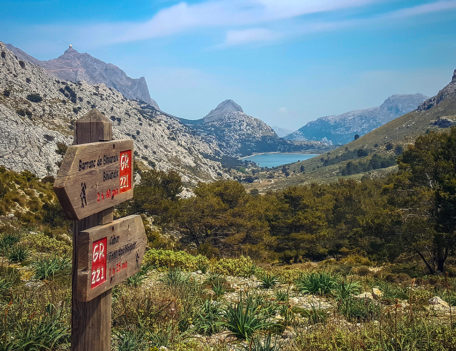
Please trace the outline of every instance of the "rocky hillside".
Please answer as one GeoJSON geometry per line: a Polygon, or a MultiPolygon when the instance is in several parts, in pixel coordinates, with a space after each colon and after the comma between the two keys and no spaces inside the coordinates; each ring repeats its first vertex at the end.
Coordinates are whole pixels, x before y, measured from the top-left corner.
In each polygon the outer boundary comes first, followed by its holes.
{"type": "Polygon", "coordinates": [[[158,109],[157,103],[150,97],[149,92],[145,78],[141,77],[137,79],[130,78],[118,67],[112,64],[97,59],[86,53],[80,53],[70,46],[62,55],[55,59],[44,61],[37,60],[23,51],[7,43],[7,47],[21,60],[41,66],[53,75],[63,80],[74,82],[85,81],[91,85],[103,83],[108,87],[116,89],[129,99],[134,99],[146,102],[158,109]]]}
{"type": "Polygon", "coordinates": [[[274,183],[266,177],[272,178],[271,174],[260,174],[260,181],[252,185],[262,191],[271,190],[304,183],[325,182],[333,182],[345,176],[356,179],[360,179],[365,176],[376,177],[394,171],[397,157],[411,144],[415,141],[417,137],[431,131],[444,131],[448,128],[456,125],[456,71],[455,69],[451,82],[434,96],[426,100],[415,110],[397,118],[377,128],[356,140],[314,158],[287,166],[288,177],[284,177],[278,170],[274,175],[274,183]]]}
{"type": "Polygon", "coordinates": [[[308,142],[296,144],[279,138],[272,128],[262,121],[254,117],[247,115],[240,106],[232,100],[225,100],[212,110],[204,118],[197,120],[187,120],[181,119],[183,123],[193,128],[202,136],[210,139],[217,143],[220,149],[226,154],[233,157],[243,156],[261,152],[274,152],[278,151],[285,152],[310,150],[321,147],[322,143],[308,142]]]}
{"type": "Polygon", "coordinates": [[[322,117],[308,123],[303,127],[286,137],[289,140],[317,140],[326,142],[336,145],[342,145],[354,140],[355,135],[361,136],[382,125],[404,114],[416,109],[427,97],[419,93],[413,95],[394,95],[386,99],[381,106],[367,109],[348,112],[340,115],[322,117]]]}
{"type": "Polygon", "coordinates": [[[51,75],[43,68],[17,58],[4,44],[0,42],[0,140],[0,164],[17,171],[28,169],[41,177],[50,174],[55,174],[57,170],[57,163],[62,157],[56,151],[60,145],[72,143],[72,130],[75,120],[94,108],[100,111],[113,121],[114,138],[134,138],[135,144],[136,156],[152,167],[163,170],[175,169],[182,174],[184,181],[210,180],[226,175],[220,163],[215,161],[222,155],[216,143],[208,143],[175,118],[169,117],[150,105],[138,101],[128,100],[119,92],[102,84],[92,86],[86,82],[74,83],[58,79],[51,75]]]}

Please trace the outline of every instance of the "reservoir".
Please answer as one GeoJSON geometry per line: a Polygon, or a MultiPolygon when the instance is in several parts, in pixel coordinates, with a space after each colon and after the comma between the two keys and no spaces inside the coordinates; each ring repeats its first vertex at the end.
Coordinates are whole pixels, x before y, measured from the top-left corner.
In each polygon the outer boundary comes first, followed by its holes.
{"type": "Polygon", "coordinates": [[[287,164],[296,162],[306,160],[313,157],[318,156],[318,154],[294,153],[264,153],[241,158],[244,160],[252,161],[261,167],[266,167],[271,168],[281,166],[287,164]]]}

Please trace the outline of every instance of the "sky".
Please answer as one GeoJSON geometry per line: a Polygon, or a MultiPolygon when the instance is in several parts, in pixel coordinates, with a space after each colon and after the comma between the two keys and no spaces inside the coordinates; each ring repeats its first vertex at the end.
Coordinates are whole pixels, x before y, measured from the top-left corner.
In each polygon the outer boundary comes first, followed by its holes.
{"type": "Polygon", "coordinates": [[[420,93],[431,96],[448,83],[456,66],[456,0],[202,0],[198,1],[148,0],[65,1],[51,0],[0,0],[0,41],[12,44],[41,60],[54,58],[62,54],[71,42],[75,49],[116,65],[133,78],[145,76],[151,97],[156,100],[162,110],[180,117],[192,119],[201,118],[223,100],[232,99],[242,106],[246,113],[263,120],[272,126],[293,130],[316,118],[379,105],[390,95],[420,93]]]}

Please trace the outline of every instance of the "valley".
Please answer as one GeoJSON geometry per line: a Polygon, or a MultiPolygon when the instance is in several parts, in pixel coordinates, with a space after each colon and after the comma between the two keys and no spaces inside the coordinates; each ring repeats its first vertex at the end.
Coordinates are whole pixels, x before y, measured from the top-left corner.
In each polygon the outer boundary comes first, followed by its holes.
{"type": "MultiPolygon", "coordinates": [[[[72,45],[54,59],[39,60],[14,45],[0,43],[0,323],[0,351],[81,351],[77,331],[100,332],[100,346],[82,346],[82,351],[325,351],[456,350],[454,311],[456,299],[456,75],[432,97],[412,93],[425,86],[427,71],[408,85],[405,92],[382,81],[390,73],[382,70],[375,86],[364,81],[374,73],[342,76],[359,89],[353,103],[362,105],[373,95],[387,97],[379,106],[353,111],[354,106],[311,121],[309,116],[321,93],[325,112],[349,98],[351,90],[337,85],[331,71],[319,71],[317,79],[306,81],[322,63],[306,66],[304,56],[317,54],[309,40],[296,68],[286,51],[248,63],[244,75],[260,67],[262,80],[255,81],[255,90],[236,75],[236,64],[247,62],[252,52],[263,48],[243,48],[237,58],[231,50],[258,37],[282,38],[263,28],[247,28],[246,16],[236,17],[243,29],[226,32],[226,43],[203,51],[209,57],[228,56],[225,65],[206,61],[188,70],[184,57],[160,50],[147,51],[150,39],[139,39],[147,55],[132,60],[148,72],[134,79],[117,66],[76,50],[72,45]],[[162,101],[149,93],[149,87],[171,90],[173,102],[189,111],[201,111],[193,120],[162,111],[162,101]],[[303,127],[291,133],[287,125],[291,117],[303,127]],[[179,72],[177,89],[170,67],[179,72]],[[214,83],[215,76],[226,79],[220,87],[214,83]],[[276,122],[274,129],[260,118],[276,122]],[[159,65],[169,60],[170,68],[159,65]],[[206,65],[212,76],[200,68],[206,65]]],[[[168,48],[164,32],[154,32],[158,27],[177,32],[183,19],[186,33],[180,45],[191,54],[194,18],[203,13],[217,37],[219,5],[224,14],[232,5],[213,1],[208,11],[205,2],[176,4],[134,30],[130,22],[121,23],[120,43],[94,46],[109,58],[109,47],[121,45],[118,62],[130,62],[129,51],[135,46],[126,39],[137,32],[154,34],[154,44],[168,48]],[[174,20],[164,21],[170,12],[174,20]]],[[[277,11],[265,12],[256,26],[275,13],[285,22],[290,11],[280,11],[280,3],[277,11]]],[[[114,28],[105,23],[99,25],[106,37],[114,28]]],[[[343,60],[337,62],[337,70],[347,69],[343,60]]],[[[337,47],[330,56],[351,48],[337,47]]]]}

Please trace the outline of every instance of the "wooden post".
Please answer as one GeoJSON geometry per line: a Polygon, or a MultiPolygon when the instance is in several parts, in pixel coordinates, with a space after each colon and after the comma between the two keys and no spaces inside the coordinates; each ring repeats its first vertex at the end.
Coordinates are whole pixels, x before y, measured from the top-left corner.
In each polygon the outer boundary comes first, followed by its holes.
{"type": "MultiPolygon", "coordinates": [[[[111,318],[112,290],[110,289],[99,296],[88,302],[77,301],[76,294],[72,293],[72,324],[71,351],[110,351],[111,347],[111,318]]],[[[96,110],[92,110],[86,115],[77,121],[76,123],[74,144],[80,144],[103,141],[108,141],[112,139],[112,124],[106,117],[96,110]]],[[[106,224],[113,221],[113,207],[89,216],[81,220],[75,220],[73,223],[73,254],[72,277],[72,292],[78,291],[77,271],[79,252],[78,234],[84,230],[102,224],[106,224]]]]}
{"type": "Polygon", "coordinates": [[[147,239],[141,217],[136,215],[126,217],[113,221],[113,206],[133,198],[133,165],[134,145],[131,139],[112,140],[112,126],[110,121],[98,111],[93,110],[76,122],[74,145],[68,147],[54,183],[54,190],[67,217],[74,220],[73,225],[72,307],[72,351],[110,351],[111,323],[112,287],[121,283],[140,270],[142,260],[147,244],[147,239]]]}

